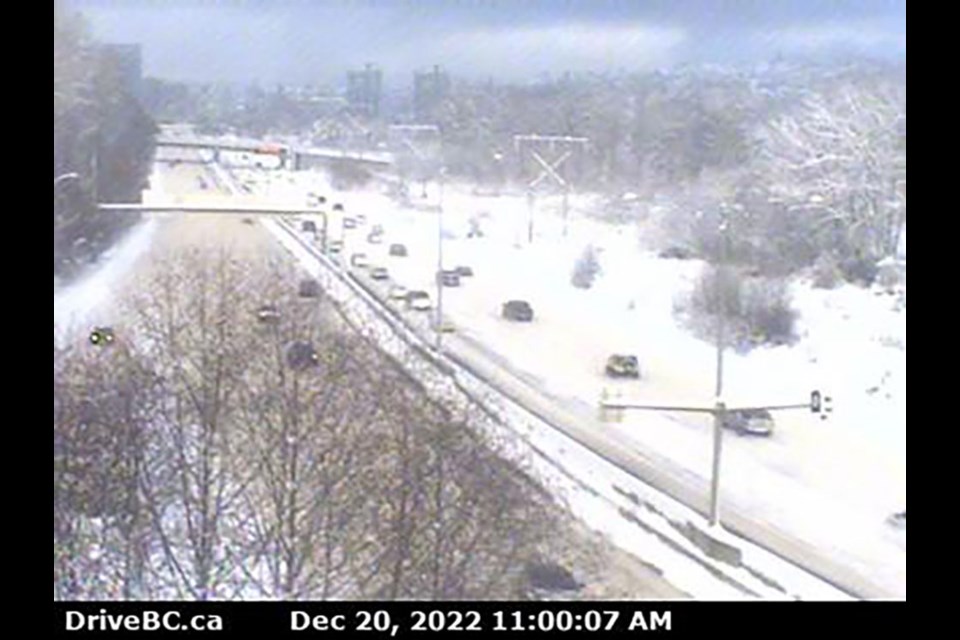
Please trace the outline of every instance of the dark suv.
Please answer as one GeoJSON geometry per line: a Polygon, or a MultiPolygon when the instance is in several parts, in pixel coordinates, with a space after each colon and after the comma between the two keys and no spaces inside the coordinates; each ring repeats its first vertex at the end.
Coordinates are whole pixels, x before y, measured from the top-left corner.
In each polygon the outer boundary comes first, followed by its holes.
{"type": "Polygon", "coordinates": [[[733,430],[739,435],[747,435],[768,436],[772,435],[774,428],[773,417],[767,409],[743,409],[724,412],[722,427],[733,430]]]}
{"type": "Polygon", "coordinates": [[[888,523],[895,527],[905,529],[906,515],[905,509],[904,511],[896,513],[892,515],[888,518],[888,523]]]}
{"type": "Polygon", "coordinates": [[[302,222],[301,227],[301,232],[317,233],[317,229],[316,225],[314,221],[307,220],[302,222]]]}
{"type": "Polygon", "coordinates": [[[639,364],[637,357],[633,355],[628,355],[614,354],[609,357],[606,364],[605,371],[608,376],[618,378],[640,378],[639,364]]]}
{"type": "Polygon", "coordinates": [[[437,282],[443,286],[448,287],[456,287],[460,286],[460,277],[458,272],[454,270],[444,270],[437,273],[437,282]]]}
{"type": "Polygon", "coordinates": [[[299,296],[306,298],[316,298],[320,296],[321,292],[320,284],[315,280],[311,279],[301,280],[299,287],[299,296]]]}
{"type": "Polygon", "coordinates": [[[305,370],[319,365],[319,356],[311,343],[302,341],[297,341],[290,344],[286,352],[287,363],[290,368],[297,370],[305,370]]]}
{"type": "Polygon", "coordinates": [[[502,309],[502,317],[511,320],[521,322],[532,322],[534,315],[532,308],[528,302],[521,300],[511,300],[503,304],[502,309]]]}

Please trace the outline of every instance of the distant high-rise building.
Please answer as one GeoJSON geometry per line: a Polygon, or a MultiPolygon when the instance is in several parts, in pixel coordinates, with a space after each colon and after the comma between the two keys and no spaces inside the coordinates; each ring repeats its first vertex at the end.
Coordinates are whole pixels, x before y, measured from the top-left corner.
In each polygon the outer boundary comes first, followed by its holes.
{"type": "Polygon", "coordinates": [[[450,80],[446,73],[442,71],[436,64],[430,72],[415,72],[414,77],[414,108],[417,120],[423,122],[429,121],[434,119],[436,109],[449,93],[450,89],[450,80]]]}
{"type": "Polygon", "coordinates": [[[355,113],[370,117],[377,117],[380,112],[380,103],[382,87],[382,70],[368,63],[363,70],[349,71],[347,75],[347,100],[351,110],[355,113]]]}
{"type": "Polygon", "coordinates": [[[142,59],[141,46],[137,44],[102,44],[100,49],[104,62],[117,74],[124,89],[138,100],[142,97],[142,59]]]}

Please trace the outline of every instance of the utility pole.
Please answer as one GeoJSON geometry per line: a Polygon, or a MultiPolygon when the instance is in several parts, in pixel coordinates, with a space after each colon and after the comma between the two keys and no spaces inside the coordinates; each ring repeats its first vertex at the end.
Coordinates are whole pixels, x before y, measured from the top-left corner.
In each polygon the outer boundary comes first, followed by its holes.
{"type": "Polygon", "coordinates": [[[437,264],[435,278],[437,303],[434,323],[435,343],[437,351],[442,350],[443,340],[443,245],[444,197],[446,173],[442,132],[437,125],[411,124],[409,125],[391,125],[390,130],[399,147],[408,149],[417,164],[422,181],[422,195],[426,198],[426,182],[430,173],[435,169],[435,174],[438,178],[437,256],[437,264]],[[429,153],[423,149],[429,149],[429,153]]]}
{"type": "Polygon", "coordinates": [[[527,184],[528,204],[528,242],[532,243],[535,189],[540,183],[549,178],[558,186],[563,189],[563,236],[568,234],[569,201],[570,183],[567,174],[565,163],[577,153],[582,153],[589,141],[586,137],[556,136],[547,136],[536,134],[514,135],[515,149],[522,166],[526,151],[540,168],[540,174],[527,184]],[[550,161],[547,156],[553,156],[550,161]]]}

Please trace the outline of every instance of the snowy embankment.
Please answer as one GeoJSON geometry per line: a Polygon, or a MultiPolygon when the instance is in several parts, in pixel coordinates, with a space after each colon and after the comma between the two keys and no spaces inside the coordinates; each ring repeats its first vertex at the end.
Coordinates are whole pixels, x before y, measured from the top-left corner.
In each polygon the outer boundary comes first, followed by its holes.
{"type": "MultiPolygon", "coordinates": [[[[156,218],[148,217],[130,229],[115,246],[104,253],[96,264],[74,282],[54,288],[54,314],[55,336],[62,336],[77,331],[85,331],[97,324],[108,324],[111,316],[109,306],[118,302],[113,298],[114,292],[137,260],[148,251],[157,226],[156,218]]],[[[150,189],[143,194],[143,203],[148,204],[164,197],[162,171],[160,165],[155,165],[149,180],[150,189]]]]}

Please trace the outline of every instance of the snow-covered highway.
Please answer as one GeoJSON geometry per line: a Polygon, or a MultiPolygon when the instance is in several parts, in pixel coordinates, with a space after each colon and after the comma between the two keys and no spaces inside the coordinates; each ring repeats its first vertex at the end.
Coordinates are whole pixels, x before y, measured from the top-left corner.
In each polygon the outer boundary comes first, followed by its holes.
{"type": "MultiPolygon", "coordinates": [[[[902,446],[888,429],[882,443],[864,442],[860,432],[798,415],[779,417],[777,435],[769,441],[727,439],[724,456],[723,521],[729,532],[715,533],[741,551],[737,565],[707,557],[690,530],[691,523],[702,523],[709,465],[709,428],[696,420],[656,414],[626,417],[622,423],[599,422],[595,406],[604,386],[629,398],[654,397],[661,401],[702,402],[709,384],[695,374],[710,348],[685,338],[661,312],[672,292],[691,279],[695,264],[669,264],[641,255],[624,235],[580,220],[576,242],[539,242],[531,247],[515,246],[523,210],[509,199],[486,201],[453,191],[445,225],[447,268],[466,263],[476,271],[459,289],[445,289],[444,310],[457,329],[443,339],[450,364],[461,373],[446,381],[444,372],[423,370],[444,393],[470,393],[496,408],[503,426],[521,434],[540,471],[573,513],[632,554],[657,567],[675,586],[696,597],[830,598],[859,597],[905,597],[905,532],[885,528],[880,517],[893,501],[905,499],[905,438],[902,460],[891,460],[902,446]],[[542,283],[567,282],[574,256],[589,238],[604,243],[606,265],[633,260],[635,272],[605,279],[589,294],[542,283]],[[644,381],[612,385],[599,374],[607,351],[630,350],[643,354],[644,381]],[[498,318],[499,304],[510,297],[531,298],[539,314],[530,327],[507,323],[498,318]],[[475,218],[487,219],[487,238],[466,240],[463,230],[475,218]],[[498,204],[505,210],[496,217],[478,209],[498,204]],[[626,316],[632,327],[611,321],[626,316]],[[652,280],[660,286],[637,287],[652,280]]],[[[344,232],[344,258],[361,252],[389,270],[390,282],[374,282],[359,268],[346,280],[332,279],[330,265],[293,226],[263,220],[302,266],[348,299],[360,325],[377,325],[362,297],[372,292],[384,301],[391,281],[434,292],[437,213],[400,207],[371,189],[335,194],[322,174],[236,170],[233,176],[218,167],[219,182],[226,187],[236,178],[254,187],[236,201],[303,207],[308,192],[325,193],[330,203],[343,202],[348,216],[364,213],[367,224],[344,232]],[[365,241],[370,224],[381,224],[387,231],[382,245],[365,241]],[[408,258],[390,257],[387,251],[390,242],[404,242],[411,252],[408,258]]],[[[146,222],[85,285],[55,293],[55,320],[86,314],[84,324],[121,292],[123,277],[148,243],[187,239],[171,217],[146,222]]],[[[758,357],[730,359],[735,380],[750,380],[746,388],[732,382],[733,397],[751,397],[759,388],[770,402],[792,401],[820,383],[822,368],[791,366],[788,385],[756,377],[758,357]]],[[[433,338],[428,314],[397,310],[389,315],[414,332],[425,354],[433,338]]],[[[818,333],[805,340],[807,362],[831,357],[812,347],[818,333]]],[[[906,401],[888,386],[901,383],[897,370],[880,392],[897,397],[897,411],[906,401]]],[[[279,245],[263,238],[249,244],[251,252],[276,251],[279,245]]],[[[408,349],[410,341],[392,339],[381,326],[384,348],[408,349]]],[[[782,354],[762,354],[774,371],[785,364],[782,354]]],[[[552,219],[544,217],[541,234],[550,238],[552,219]]],[[[835,420],[845,421],[858,414],[839,409],[835,420]]],[[[330,222],[336,239],[341,221],[335,212],[330,222]]],[[[257,229],[236,224],[235,232],[243,236],[257,229]]]]}

